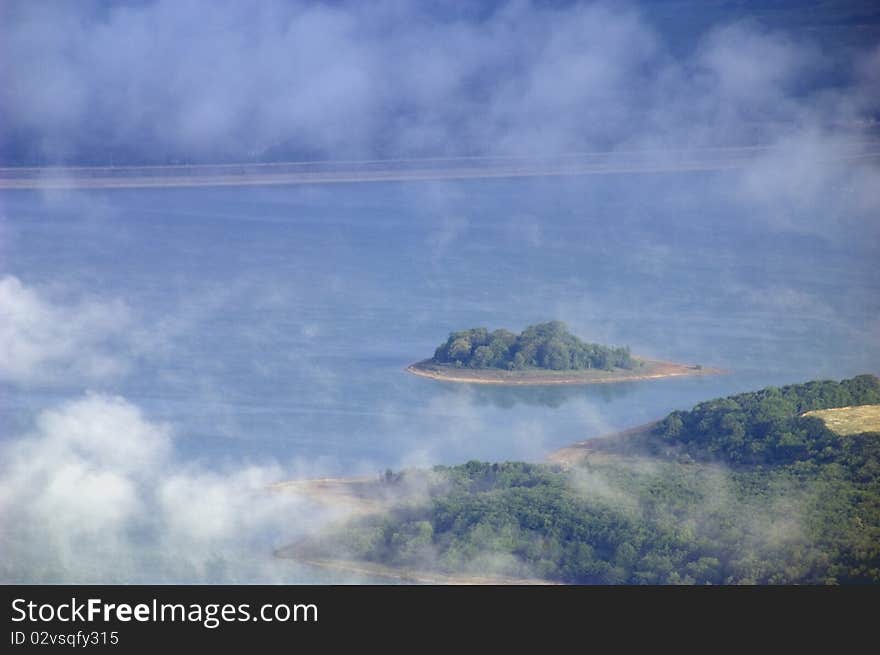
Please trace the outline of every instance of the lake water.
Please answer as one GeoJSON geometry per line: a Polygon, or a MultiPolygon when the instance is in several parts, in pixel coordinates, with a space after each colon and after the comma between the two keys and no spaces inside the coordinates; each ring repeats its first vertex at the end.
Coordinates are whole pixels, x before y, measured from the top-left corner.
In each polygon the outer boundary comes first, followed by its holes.
{"type": "Polygon", "coordinates": [[[358,474],[471,460],[535,460],[571,442],[647,422],[705,399],[766,386],[880,371],[880,242],[874,217],[839,209],[846,189],[822,204],[793,212],[740,200],[731,175],[705,174],[247,188],[13,192],[0,194],[0,272],[74,313],[82,302],[104,308],[104,325],[120,313],[124,330],[96,335],[95,349],[118,364],[114,375],[83,377],[64,369],[41,380],[7,380],[0,388],[0,433],[4,441],[33,433],[38,414],[91,391],[124,396],[152,423],[166,423],[173,432],[173,460],[141,463],[88,454],[71,466],[52,457],[53,437],[43,437],[44,454],[6,470],[7,531],[0,543],[7,554],[0,580],[29,582],[349,582],[367,579],[318,571],[270,555],[326,519],[321,511],[299,505],[281,509],[241,488],[249,470],[270,471],[270,479],[358,474]],[[405,365],[429,356],[450,331],[475,326],[513,328],[559,318],[583,339],[631,347],[636,354],[730,369],[729,375],[562,388],[473,387],[440,383],[404,373],[405,365]],[[117,480],[138,499],[108,498],[88,471],[117,480]],[[62,492],[71,470],[86,476],[62,492]],[[100,491],[79,494],[84,483],[100,491]]]}
{"type": "Polygon", "coordinates": [[[101,381],[57,380],[50,384],[3,387],[4,434],[25,430],[36,411],[89,389],[117,393],[141,407],[149,419],[172,424],[179,456],[207,463],[238,461],[305,462],[314,474],[372,473],[390,467],[482,460],[541,459],[546,452],[580,439],[649,421],[704,399],[763,386],[880,371],[878,239],[856,221],[823,222],[824,206],[788,222],[743,206],[724,192],[724,174],[702,174],[323,186],[3,193],[2,270],[30,285],[58,287],[128,304],[136,334],[128,373],[101,381]],[[434,382],[403,373],[405,365],[431,355],[449,331],[474,326],[519,330],[533,322],[561,318],[583,339],[630,347],[638,354],[730,369],[726,376],[563,388],[475,388],[434,382]]]}

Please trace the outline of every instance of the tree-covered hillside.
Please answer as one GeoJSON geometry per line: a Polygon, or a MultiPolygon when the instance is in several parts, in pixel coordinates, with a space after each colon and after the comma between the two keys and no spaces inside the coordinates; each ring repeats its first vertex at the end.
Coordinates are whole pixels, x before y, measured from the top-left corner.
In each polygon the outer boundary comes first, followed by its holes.
{"type": "Polygon", "coordinates": [[[631,369],[635,363],[627,347],[611,347],[585,342],[569,333],[564,323],[556,321],[530,326],[517,335],[505,329],[499,329],[490,333],[485,327],[450,333],[446,342],[436,349],[432,362],[476,369],[494,368],[509,370],[520,370],[534,368],[557,370],[612,369],[616,367],[631,369]]]}
{"type": "Polygon", "coordinates": [[[471,463],[389,476],[387,485],[420,478],[429,491],[420,501],[403,506],[388,514],[367,517],[306,547],[398,567],[542,578],[572,583],[694,583],[699,584],[784,583],[880,583],[880,433],[839,437],[814,418],[801,431],[799,414],[812,408],[877,401],[880,382],[872,375],[839,382],[815,382],[746,394],[700,404],[690,412],[673,412],[644,443],[645,452],[634,451],[632,442],[624,456],[610,449],[572,469],[525,463],[471,463]],[[674,447],[665,452],[657,444],[683,447],[690,454],[712,456],[712,463],[695,461],[674,447]],[[761,454],[756,462],[742,453],[761,454]]]}
{"type": "Polygon", "coordinates": [[[779,388],[773,387],[700,403],[691,410],[673,412],[658,425],[657,431],[668,443],[678,446],[690,456],[700,460],[723,459],[733,464],[781,463],[807,459],[825,461],[836,456],[840,438],[828,429],[820,419],[801,415],[810,410],[880,403],[880,380],[872,375],[862,375],[841,382],[816,381],[779,388]]]}

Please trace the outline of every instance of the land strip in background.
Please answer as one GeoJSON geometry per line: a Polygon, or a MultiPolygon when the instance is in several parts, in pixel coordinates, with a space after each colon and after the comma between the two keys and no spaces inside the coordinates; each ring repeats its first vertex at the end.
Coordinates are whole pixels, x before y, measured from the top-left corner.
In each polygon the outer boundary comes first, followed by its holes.
{"type": "MultiPolygon", "coordinates": [[[[156,165],[152,166],[76,166],[0,167],[0,189],[58,189],[282,185],[530,177],[636,173],[666,173],[742,169],[764,157],[784,154],[779,148],[761,145],[751,146],[579,153],[542,157],[538,156],[423,158],[262,163],[156,165]]],[[[880,141],[849,141],[830,148],[822,163],[841,163],[880,158],[880,141]]]]}

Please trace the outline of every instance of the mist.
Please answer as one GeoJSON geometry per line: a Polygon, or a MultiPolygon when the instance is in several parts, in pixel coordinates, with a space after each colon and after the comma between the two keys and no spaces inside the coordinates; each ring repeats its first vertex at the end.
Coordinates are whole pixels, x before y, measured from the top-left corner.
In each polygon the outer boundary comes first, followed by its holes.
{"type": "Polygon", "coordinates": [[[0,514],[4,527],[0,542],[3,555],[0,576],[6,583],[227,583],[331,581],[332,576],[322,576],[291,561],[274,558],[274,549],[344,517],[344,511],[318,504],[301,494],[271,490],[271,485],[284,479],[316,477],[309,462],[292,460],[282,465],[236,465],[210,470],[175,456],[174,431],[169,425],[148,421],[138,407],[119,397],[91,393],[40,412],[30,432],[4,441],[0,471],[0,514]]]}
{"type": "Polygon", "coordinates": [[[2,61],[4,121],[0,148],[7,163],[149,163],[374,158],[480,154],[536,155],[573,152],[766,144],[834,130],[859,138],[876,124],[878,52],[876,41],[855,38],[863,24],[875,25],[877,16],[858,4],[849,18],[851,29],[829,47],[803,31],[786,30],[748,14],[721,16],[694,36],[680,30],[661,32],[656,7],[634,3],[492,3],[480,10],[434,9],[402,2],[360,3],[263,2],[257,8],[197,0],[182,2],[5,3],[2,61]]]}
{"type": "MultiPolygon", "coordinates": [[[[328,579],[272,552],[341,520],[342,514],[271,486],[285,480],[334,476],[373,476],[384,470],[479,461],[542,460],[557,447],[645,423],[708,398],[778,384],[880,371],[880,178],[877,125],[880,114],[880,19],[873,8],[848,2],[831,26],[827,7],[789,8],[774,17],[759,9],[697,9],[691,22],[678,22],[675,3],[505,2],[442,10],[405,2],[192,2],[4,2],[0,16],[0,167],[241,162],[378,160],[476,156],[523,157],[591,153],[633,158],[665,173],[284,187],[0,191],[0,579],[11,582],[296,582],[328,579]],[[557,317],[586,340],[632,347],[636,354],[726,368],[726,377],[559,389],[452,388],[405,375],[404,366],[429,356],[450,331],[481,325],[514,329],[557,317]],[[668,172],[694,152],[722,164],[709,170],[668,172]]],[[[779,507],[741,509],[755,551],[805,539],[798,523],[809,492],[779,493],[779,507]]],[[[598,473],[576,480],[582,493],[637,515],[640,504],[598,473]]],[[[715,502],[730,502],[728,472],[719,468],[703,487],[715,502]]],[[[712,523],[710,503],[691,526],[712,523]]]]}

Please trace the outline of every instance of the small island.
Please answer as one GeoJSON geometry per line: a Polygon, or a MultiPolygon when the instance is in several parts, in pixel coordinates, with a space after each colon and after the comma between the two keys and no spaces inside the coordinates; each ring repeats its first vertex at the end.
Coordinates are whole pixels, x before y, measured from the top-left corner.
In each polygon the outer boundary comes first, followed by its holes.
{"type": "Polygon", "coordinates": [[[671,377],[714,374],[722,373],[720,369],[648,359],[632,355],[628,347],[614,347],[585,342],[569,332],[565,324],[559,320],[528,326],[518,335],[506,329],[489,330],[483,327],[450,333],[447,341],[436,349],[433,358],[410,365],[406,370],[412,374],[448,382],[503,385],[544,385],[565,384],[572,385],[644,380],[671,377]]]}

